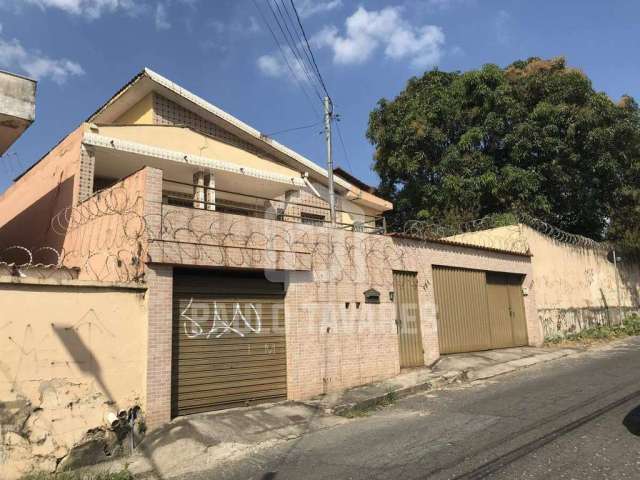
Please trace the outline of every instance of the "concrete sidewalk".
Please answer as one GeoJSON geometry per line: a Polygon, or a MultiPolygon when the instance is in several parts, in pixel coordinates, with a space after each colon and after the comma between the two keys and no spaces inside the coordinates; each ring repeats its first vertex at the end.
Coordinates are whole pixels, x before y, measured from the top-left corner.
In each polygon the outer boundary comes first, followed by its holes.
{"type": "Polygon", "coordinates": [[[389,400],[406,396],[422,391],[440,388],[449,384],[481,380],[512,372],[522,368],[546,362],[584,351],[582,348],[548,348],[518,347],[480,352],[445,355],[434,366],[407,370],[394,378],[322,396],[304,403],[325,412],[348,416],[355,411],[368,409],[389,400]]]}
{"type": "Polygon", "coordinates": [[[585,349],[571,348],[536,348],[524,347],[465,354],[447,355],[433,366],[409,370],[391,379],[326,395],[304,402],[285,402],[179,417],[163,427],[149,433],[132,456],[95,467],[95,469],[116,471],[125,467],[138,478],[166,479],[212,468],[224,470],[226,461],[244,458],[249,459],[261,450],[282,442],[295,439],[312,432],[333,427],[351,421],[346,418],[354,411],[374,408],[389,399],[390,392],[395,399],[422,391],[438,388],[454,383],[469,382],[485,379],[580,352],[585,349]]]}

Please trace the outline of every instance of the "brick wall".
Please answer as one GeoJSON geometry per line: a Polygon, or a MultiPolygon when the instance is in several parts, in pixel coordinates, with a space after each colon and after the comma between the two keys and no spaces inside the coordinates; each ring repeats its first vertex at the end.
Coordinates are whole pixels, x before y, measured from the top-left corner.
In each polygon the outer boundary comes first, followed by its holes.
{"type": "MultiPolygon", "coordinates": [[[[466,247],[439,244],[240,216],[211,211],[164,206],[159,213],[160,219],[151,235],[150,256],[153,262],[169,265],[240,268],[268,268],[276,252],[295,255],[301,263],[288,266],[288,285],[285,302],[288,378],[288,395],[290,399],[300,399],[393,376],[400,371],[395,305],[390,299],[389,292],[393,291],[393,270],[417,272],[420,320],[425,364],[431,364],[439,358],[436,314],[431,266],[439,265],[517,273],[525,276],[524,285],[531,292],[525,298],[529,340],[535,346],[543,340],[537,318],[529,257],[466,247]],[[380,293],[381,304],[365,304],[363,291],[375,287],[380,293]]],[[[149,408],[153,418],[165,419],[169,416],[170,352],[170,275],[168,267],[154,267],[149,272],[150,348],[148,381],[154,393],[149,398],[157,398],[149,408]],[[161,355],[167,356],[156,364],[161,355]],[[163,300],[153,301],[154,296],[163,300]]]]}
{"type": "Polygon", "coordinates": [[[169,421],[171,417],[171,383],[172,323],[173,271],[172,267],[154,265],[147,268],[148,304],[148,332],[146,378],[146,407],[145,412],[147,424],[153,428],[169,421]]]}

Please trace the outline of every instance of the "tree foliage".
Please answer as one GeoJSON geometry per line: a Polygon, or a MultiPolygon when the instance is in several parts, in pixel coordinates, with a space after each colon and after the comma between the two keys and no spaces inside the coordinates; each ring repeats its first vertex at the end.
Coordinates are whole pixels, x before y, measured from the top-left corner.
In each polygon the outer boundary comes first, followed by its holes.
{"type": "Polygon", "coordinates": [[[492,64],[466,73],[433,70],[409,81],[405,89],[393,101],[381,100],[371,114],[367,136],[375,147],[374,168],[381,178],[380,191],[396,204],[391,223],[399,228],[408,219],[424,219],[440,222],[466,221],[490,214],[517,211],[528,213],[565,230],[597,239],[613,238],[633,243],[640,237],[640,117],[637,102],[626,96],[617,104],[604,94],[595,91],[588,77],[581,71],[567,67],[564,58],[548,60],[533,58],[502,68],[492,64]]]}

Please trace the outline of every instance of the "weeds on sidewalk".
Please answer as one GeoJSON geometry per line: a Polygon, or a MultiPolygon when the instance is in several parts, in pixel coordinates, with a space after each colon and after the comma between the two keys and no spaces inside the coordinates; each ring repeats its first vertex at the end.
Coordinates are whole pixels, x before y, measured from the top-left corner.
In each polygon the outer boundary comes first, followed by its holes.
{"type": "Polygon", "coordinates": [[[634,314],[624,319],[623,323],[619,325],[602,325],[585,329],[576,333],[570,333],[563,336],[561,335],[546,338],[545,341],[548,344],[573,343],[591,343],[599,341],[603,341],[630,336],[635,336],[640,335],[640,317],[634,314]]]}
{"type": "Polygon", "coordinates": [[[42,472],[29,474],[21,478],[21,480],[133,480],[133,475],[126,470],[121,470],[123,471],[113,473],[103,472],[102,473],[74,472],[46,473],[42,472]]]}
{"type": "Polygon", "coordinates": [[[398,398],[396,391],[390,391],[385,396],[366,406],[357,406],[337,414],[347,418],[355,418],[367,416],[374,411],[387,407],[395,403],[398,398]]]}

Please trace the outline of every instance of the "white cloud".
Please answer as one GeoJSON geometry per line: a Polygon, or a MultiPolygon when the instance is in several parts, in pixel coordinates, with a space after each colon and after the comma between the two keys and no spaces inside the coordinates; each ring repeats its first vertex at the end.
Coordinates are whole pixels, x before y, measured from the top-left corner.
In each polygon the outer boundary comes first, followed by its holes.
{"type": "Polygon", "coordinates": [[[432,25],[414,26],[401,17],[401,9],[397,7],[386,7],[378,11],[368,11],[363,7],[359,7],[354,14],[347,18],[345,23],[346,31],[344,35],[340,35],[339,30],[334,26],[326,27],[313,37],[313,41],[316,47],[327,47],[333,50],[334,62],[338,64],[360,64],[368,61],[377,49],[382,48],[386,57],[396,60],[409,60],[415,68],[424,68],[435,65],[439,62],[442,55],[442,48],[445,42],[445,35],[440,27],[432,25]]]}
{"type": "Polygon", "coordinates": [[[290,80],[297,81],[302,81],[305,77],[305,72],[303,67],[296,59],[292,51],[287,47],[283,49],[285,58],[281,55],[271,54],[260,56],[257,61],[257,65],[260,71],[267,76],[275,78],[288,76],[290,80]]]}
{"type": "Polygon", "coordinates": [[[22,2],[14,2],[15,3],[23,3],[35,5],[43,9],[48,8],[53,8],[65,11],[70,14],[84,17],[88,19],[98,19],[104,12],[111,13],[120,10],[132,12],[138,6],[135,0],[22,0],[22,2]]]}
{"type": "Polygon", "coordinates": [[[257,61],[257,65],[261,72],[268,76],[273,77],[279,77],[284,75],[286,71],[286,66],[282,60],[273,55],[264,55],[259,57],[257,61]]]}
{"type": "Polygon", "coordinates": [[[297,9],[299,13],[302,18],[307,18],[316,14],[320,13],[324,13],[333,10],[342,6],[342,0],[330,0],[326,1],[312,0],[302,0],[297,3],[297,9]]]}
{"type": "Polygon", "coordinates": [[[163,3],[158,3],[156,7],[155,16],[155,26],[157,30],[166,30],[171,28],[171,24],[168,20],[168,17],[166,7],[163,3]]]}
{"type": "Polygon", "coordinates": [[[69,76],[80,76],[84,74],[84,71],[78,63],[65,59],[52,59],[37,51],[30,51],[24,48],[16,38],[8,42],[0,37],[0,67],[10,70],[19,70],[30,77],[37,79],[49,78],[56,83],[61,84],[65,83],[69,76]]]}

